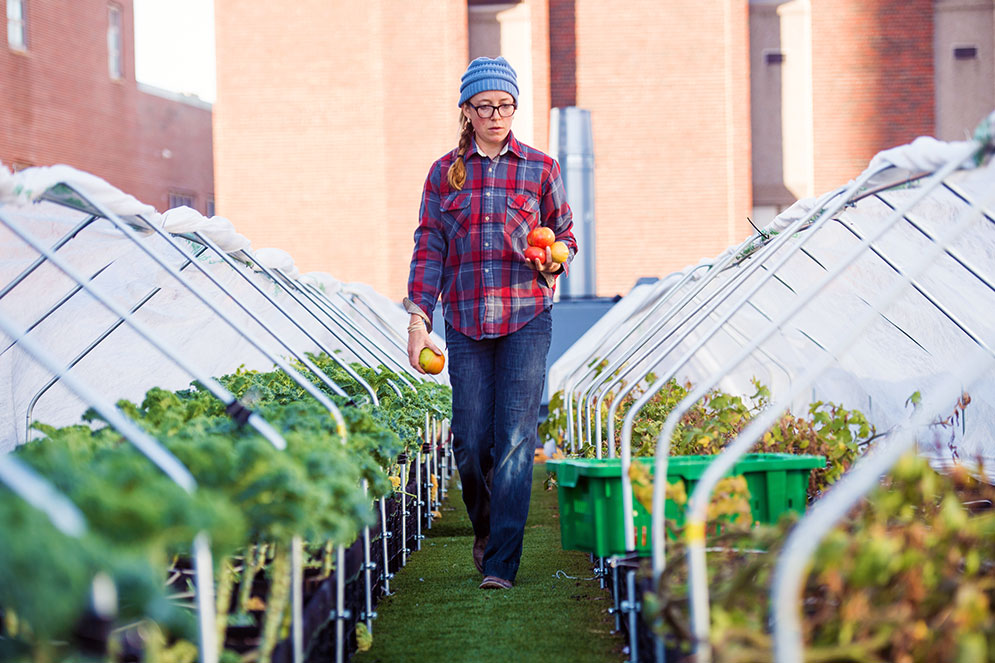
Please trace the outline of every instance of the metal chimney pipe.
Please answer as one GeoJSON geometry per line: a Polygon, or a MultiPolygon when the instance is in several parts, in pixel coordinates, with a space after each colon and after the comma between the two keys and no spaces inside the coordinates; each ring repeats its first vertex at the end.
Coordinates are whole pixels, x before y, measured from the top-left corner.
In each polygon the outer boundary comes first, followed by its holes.
{"type": "Polygon", "coordinates": [[[594,155],[590,111],[576,107],[551,108],[550,123],[550,153],[560,164],[568,202],[573,212],[573,232],[578,243],[579,250],[570,266],[569,275],[559,280],[558,293],[561,299],[594,297],[596,293],[596,267],[594,205],[594,155]]]}

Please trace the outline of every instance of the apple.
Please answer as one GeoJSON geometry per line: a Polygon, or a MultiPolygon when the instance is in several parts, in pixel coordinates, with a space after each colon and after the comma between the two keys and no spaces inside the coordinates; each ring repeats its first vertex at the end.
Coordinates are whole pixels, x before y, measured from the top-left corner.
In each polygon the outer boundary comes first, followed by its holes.
{"type": "Polygon", "coordinates": [[[544,248],[552,245],[555,240],[555,235],[552,229],[544,226],[540,226],[528,232],[527,239],[528,244],[533,247],[544,248]]]}
{"type": "Polygon", "coordinates": [[[546,253],[545,248],[542,248],[534,246],[530,246],[524,251],[525,258],[530,261],[537,260],[541,263],[545,263],[546,259],[546,253]]]}
{"type": "Polygon", "coordinates": [[[567,262],[569,258],[569,250],[566,244],[561,241],[556,241],[550,246],[551,252],[552,260],[560,264],[567,262]]]}
{"type": "Polygon", "coordinates": [[[428,347],[424,347],[419,354],[419,363],[423,370],[430,374],[438,374],[442,371],[445,364],[445,359],[443,355],[437,354],[428,347]]]}

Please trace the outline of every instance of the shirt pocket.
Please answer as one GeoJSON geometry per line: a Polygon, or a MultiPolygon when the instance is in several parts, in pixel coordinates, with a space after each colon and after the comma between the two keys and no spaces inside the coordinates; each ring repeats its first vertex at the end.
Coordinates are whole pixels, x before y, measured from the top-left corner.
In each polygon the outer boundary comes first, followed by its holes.
{"type": "Polygon", "coordinates": [[[505,226],[506,236],[510,239],[512,249],[523,253],[527,245],[527,236],[530,231],[540,225],[539,204],[536,198],[527,194],[516,194],[507,196],[507,206],[505,226]]]}
{"type": "Polygon", "coordinates": [[[471,192],[456,192],[441,200],[441,217],[444,230],[447,238],[450,242],[454,242],[465,237],[468,233],[470,225],[471,199],[471,192]]]}

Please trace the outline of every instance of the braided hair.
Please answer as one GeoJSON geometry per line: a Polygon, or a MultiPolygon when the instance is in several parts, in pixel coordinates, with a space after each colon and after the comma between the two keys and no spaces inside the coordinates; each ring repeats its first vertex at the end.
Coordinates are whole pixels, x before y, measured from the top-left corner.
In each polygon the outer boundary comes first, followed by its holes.
{"type": "Polygon", "coordinates": [[[448,170],[447,177],[450,186],[456,190],[461,190],[464,185],[466,178],[466,170],[464,156],[469,150],[474,132],[473,126],[469,118],[462,111],[460,114],[460,126],[461,126],[456,158],[448,170]]]}

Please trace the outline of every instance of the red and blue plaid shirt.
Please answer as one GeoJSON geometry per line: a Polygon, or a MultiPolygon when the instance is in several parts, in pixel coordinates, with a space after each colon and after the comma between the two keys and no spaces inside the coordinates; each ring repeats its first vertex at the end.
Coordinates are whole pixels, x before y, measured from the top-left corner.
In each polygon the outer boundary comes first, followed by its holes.
{"type": "MultiPolygon", "coordinates": [[[[431,322],[436,300],[442,297],[444,318],[454,329],[474,339],[497,337],[516,331],[552,305],[555,276],[543,274],[530,267],[524,257],[529,231],[541,225],[549,227],[568,246],[571,260],[578,249],[572,231],[572,215],[566,197],[558,163],[552,157],[521,143],[510,133],[505,151],[493,159],[480,155],[474,142],[465,158],[467,176],[462,190],[451,189],[447,179],[448,169],[455,159],[456,149],[434,162],[425,183],[408,284],[408,298],[431,322]]],[[[567,263],[559,274],[566,274],[567,263]]]]}

